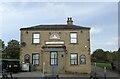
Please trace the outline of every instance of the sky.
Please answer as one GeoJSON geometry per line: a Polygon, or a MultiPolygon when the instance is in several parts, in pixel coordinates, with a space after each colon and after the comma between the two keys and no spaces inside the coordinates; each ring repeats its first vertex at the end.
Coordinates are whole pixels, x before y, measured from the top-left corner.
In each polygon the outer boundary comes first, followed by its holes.
{"type": "MultiPolygon", "coordinates": [[[[118,48],[120,48],[120,31],[118,30],[118,48]]],[[[118,16],[118,28],[119,30],[120,28],[120,14],[118,16]]],[[[120,13],[120,2],[118,4],[119,9],[118,7],[118,13],[120,13]]]]}
{"type": "Polygon", "coordinates": [[[66,21],[68,17],[72,17],[74,22],[73,24],[81,26],[89,27],[91,28],[90,33],[90,38],[91,50],[91,54],[94,50],[98,49],[102,49],[106,51],[117,51],[118,49],[118,2],[3,2],[1,3],[0,4],[0,26],[3,26],[1,27],[0,28],[0,37],[5,43],[6,44],[12,39],[14,39],[20,41],[20,28],[25,27],[29,27],[34,25],[49,24],[66,24],[66,21]]]}

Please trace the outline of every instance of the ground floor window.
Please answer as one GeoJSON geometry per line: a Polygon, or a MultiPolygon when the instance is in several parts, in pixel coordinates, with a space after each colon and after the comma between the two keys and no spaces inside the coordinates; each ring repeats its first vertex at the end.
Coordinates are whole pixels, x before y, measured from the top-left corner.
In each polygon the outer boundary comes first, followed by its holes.
{"type": "Polygon", "coordinates": [[[50,65],[57,65],[58,63],[58,53],[56,52],[50,52],[50,65]]]}
{"type": "Polygon", "coordinates": [[[33,53],[32,56],[32,64],[37,65],[39,65],[39,53],[33,53]]]}
{"type": "Polygon", "coordinates": [[[78,57],[77,53],[71,53],[70,56],[70,64],[73,65],[77,65],[78,63],[78,57]]]}

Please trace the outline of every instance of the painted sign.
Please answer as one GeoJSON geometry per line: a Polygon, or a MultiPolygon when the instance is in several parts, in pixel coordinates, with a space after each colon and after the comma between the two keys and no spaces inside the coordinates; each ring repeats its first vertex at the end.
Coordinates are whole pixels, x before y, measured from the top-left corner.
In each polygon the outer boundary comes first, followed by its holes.
{"type": "Polygon", "coordinates": [[[64,44],[64,42],[62,41],[52,41],[48,42],[45,42],[45,44],[64,44]]]}
{"type": "Polygon", "coordinates": [[[60,39],[60,37],[58,33],[53,33],[50,35],[50,39],[60,39]]]}

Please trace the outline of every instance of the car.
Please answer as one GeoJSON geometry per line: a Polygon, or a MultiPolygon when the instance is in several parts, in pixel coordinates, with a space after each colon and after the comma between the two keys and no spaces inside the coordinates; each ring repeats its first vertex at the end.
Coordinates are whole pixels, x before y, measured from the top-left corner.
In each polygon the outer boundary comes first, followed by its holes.
{"type": "Polygon", "coordinates": [[[5,70],[7,71],[5,72],[12,72],[16,73],[20,71],[20,62],[15,60],[2,60],[2,71],[5,70]]]}

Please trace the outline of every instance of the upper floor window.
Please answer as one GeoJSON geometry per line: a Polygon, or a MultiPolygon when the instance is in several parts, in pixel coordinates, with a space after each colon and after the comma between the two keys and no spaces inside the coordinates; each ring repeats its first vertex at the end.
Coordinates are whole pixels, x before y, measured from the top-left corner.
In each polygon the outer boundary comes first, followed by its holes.
{"type": "Polygon", "coordinates": [[[78,58],[77,53],[74,53],[70,54],[70,61],[71,65],[77,65],[78,63],[78,58]]]}
{"type": "Polygon", "coordinates": [[[70,33],[70,43],[77,43],[77,33],[70,33]]]}
{"type": "Polygon", "coordinates": [[[36,43],[40,43],[40,33],[33,33],[33,38],[32,36],[33,43],[38,44],[36,43]]]}

